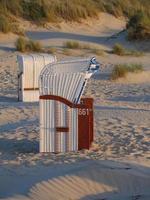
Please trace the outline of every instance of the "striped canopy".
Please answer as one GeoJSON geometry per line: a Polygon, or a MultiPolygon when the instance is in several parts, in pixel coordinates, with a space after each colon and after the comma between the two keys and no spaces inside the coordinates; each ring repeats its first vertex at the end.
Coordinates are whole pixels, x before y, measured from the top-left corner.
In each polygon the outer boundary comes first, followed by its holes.
{"type": "Polygon", "coordinates": [[[49,64],[43,69],[40,75],[39,85],[40,87],[40,95],[54,95],[61,96],[71,101],[71,102],[78,103],[81,95],[85,87],[88,78],[89,78],[99,69],[99,65],[94,58],[90,59],[76,59],[60,62],[49,64]]]}

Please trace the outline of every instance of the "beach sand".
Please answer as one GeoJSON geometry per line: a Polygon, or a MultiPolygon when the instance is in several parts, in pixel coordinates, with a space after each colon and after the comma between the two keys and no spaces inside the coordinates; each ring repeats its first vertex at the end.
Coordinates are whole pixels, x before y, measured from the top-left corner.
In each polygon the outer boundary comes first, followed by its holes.
{"type": "MultiPolygon", "coordinates": [[[[23,103],[17,101],[17,75],[18,69],[16,59],[18,53],[14,49],[14,43],[16,36],[10,34],[8,38],[0,36],[0,199],[19,200],[36,200],[74,200],[78,199],[85,200],[89,199],[110,200],[150,200],[150,81],[149,77],[150,69],[150,53],[145,53],[142,57],[124,56],[122,57],[107,53],[102,56],[97,56],[97,60],[103,63],[101,71],[93,77],[88,83],[84,95],[85,96],[94,98],[94,124],[95,140],[90,150],[84,150],[77,152],[73,152],[54,154],[51,153],[39,154],[39,108],[38,103],[23,103]],[[110,81],[110,74],[115,63],[141,63],[144,67],[144,72],[135,75],[129,74],[126,78],[115,81],[110,81]]],[[[122,40],[128,47],[136,48],[137,44],[128,44],[122,36],[112,39],[106,40],[106,38],[123,29],[125,22],[120,19],[111,27],[104,27],[105,23],[100,23],[100,29],[96,28],[93,32],[86,34],[90,27],[90,22],[84,25],[84,29],[79,28],[80,37],[75,34],[71,36],[85,43],[85,39],[94,45],[98,45],[106,49],[110,49],[115,42],[122,40]],[[98,35],[105,38],[101,39],[96,36],[98,35]],[[103,30],[110,33],[105,35],[103,30]],[[99,39],[99,44],[96,43],[99,39]]],[[[55,43],[56,38],[48,39],[48,30],[43,30],[47,33],[38,41],[50,45],[55,43]]],[[[58,42],[61,45],[67,38],[64,39],[63,34],[66,25],[60,25],[58,42]]],[[[58,60],[70,57],[57,51],[58,60]]],[[[32,30],[32,37],[37,37],[36,30],[32,30]]],[[[79,54],[78,50],[74,50],[73,52],[77,57],[79,54]]],[[[71,27],[66,34],[73,34],[71,27]]],[[[81,50],[83,55],[85,56],[85,50],[81,50]]],[[[113,18],[109,18],[103,17],[108,21],[113,18]]],[[[92,56],[89,52],[86,56],[92,56]]],[[[56,28],[52,31],[58,31],[56,28]]]]}

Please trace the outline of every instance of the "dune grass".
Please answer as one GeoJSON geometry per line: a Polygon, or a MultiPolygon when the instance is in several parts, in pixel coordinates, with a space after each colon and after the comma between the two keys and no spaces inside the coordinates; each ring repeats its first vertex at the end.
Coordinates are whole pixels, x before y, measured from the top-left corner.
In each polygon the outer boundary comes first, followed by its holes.
{"type": "Polygon", "coordinates": [[[39,52],[43,51],[42,48],[41,44],[39,42],[31,40],[29,40],[23,37],[19,37],[16,42],[15,44],[17,51],[24,52],[39,52]]]}
{"type": "Polygon", "coordinates": [[[75,49],[91,49],[91,46],[89,44],[85,44],[77,41],[69,40],[65,42],[64,43],[64,48],[75,49]]]}
{"type": "Polygon", "coordinates": [[[134,14],[134,15],[129,18],[129,22],[127,24],[128,39],[131,40],[137,40],[146,39],[150,39],[150,13],[149,15],[145,13],[142,11],[138,11],[138,12],[134,14]]]}
{"type": "Polygon", "coordinates": [[[111,80],[115,80],[119,78],[125,77],[129,72],[131,73],[135,73],[143,71],[143,66],[140,64],[117,64],[119,65],[115,65],[111,74],[111,80]]]}
{"type": "Polygon", "coordinates": [[[65,48],[76,49],[82,48],[81,44],[79,42],[75,41],[66,41],[65,43],[64,41],[64,46],[65,48]]]}
{"type": "Polygon", "coordinates": [[[124,46],[118,43],[116,43],[113,47],[112,53],[117,55],[124,56],[137,56],[138,57],[139,56],[143,56],[144,55],[143,52],[139,51],[126,49],[127,48],[123,47],[124,46]]]}
{"type": "Polygon", "coordinates": [[[86,51],[90,51],[90,53],[92,53],[98,56],[103,56],[104,54],[104,50],[100,49],[101,48],[96,48],[96,47],[89,44],[83,43],[81,43],[77,41],[66,41],[64,44],[64,52],[67,56],[68,55],[70,54],[69,49],[78,49],[82,50],[81,49],[86,51]]]}
{"type": "Polygon", "coordinates": [[[121,16],[123,15],[129,17],[139,10],[141,10],[145,13],[150,13],[150,7],[149,0],[108,0],[110,1],[104,0],[0,0],[0,13],[3,14],[7,15],[12,14],[16,16],[20,16],[24,18],[29,19],[36,21],[42,20],[51,21],[56,21],[62,19],[72,21],[77,21],[84,18],[90,17],[94,17],[98,15],[100,11],[102,11],[110,13],[116,16],[121,16]]]}
{"type": "Polygon", "coordinates": [[[121,44],[117,43],[113,46],[113,52],[112,50],[113,53],[121,56],[125,55],[126,52],[125,49],[121,44]]]}
{"type": "Polygon", "coordinates": [[[89,17],[97,17],[101,11],[106,12],[112,14],[116,16],[126,16],[129,20],[127,25],[128,33],[128,39],[150,39],[150,5],[149,0],[108,0],[110,1],[104,0],[0,0],[0,31],[7,32],[12,31],[10,27],[19,16],[24,19],[31,20],[37,23],[42,24],[48,22],[59,22],[63,20],[68,21],[81,21],[81,19],[85,19],[89,17]]]}

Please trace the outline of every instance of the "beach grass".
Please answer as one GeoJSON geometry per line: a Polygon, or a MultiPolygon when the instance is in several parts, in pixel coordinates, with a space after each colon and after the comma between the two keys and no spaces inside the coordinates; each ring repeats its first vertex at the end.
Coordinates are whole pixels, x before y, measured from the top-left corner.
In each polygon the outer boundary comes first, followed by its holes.
{"type": "Polygon", "coordinates": [[[113,47],[112,53],[120,56],[134,56],[138,57],[139,56],[143,56],[144,54],[144,53],[140,51],[132,50],[126,48],[122,45],[118,43],[116,43],[113,47]]]}
{"type": "Polygon", "coordinates": [[[24,52],[41,52],[42,50],[42,45],[37,41],[29,40],[24,37],[19,37],[16,42],[15,44],[17,51],[24,52]]]}
{"type": "Polygon", "coordinates": [[[119,78],[125,77],[128,73],[135,73],[143,71],[143,66],[140,64],[117,64],[119,65],[115,65],[112,71],[111,75],[110,79],[111,77],[111,80],[115,80],[119,78]]]}

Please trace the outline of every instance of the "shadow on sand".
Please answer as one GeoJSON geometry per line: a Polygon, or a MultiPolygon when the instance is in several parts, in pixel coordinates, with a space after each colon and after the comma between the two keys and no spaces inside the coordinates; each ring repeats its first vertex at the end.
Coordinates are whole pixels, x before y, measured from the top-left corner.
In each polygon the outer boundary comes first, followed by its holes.
{"type": "Polygon", "coordinates": [[[18,97],[12,97],[4,96],[0,96],[0,102],[18,102],[18,97]]]}
{"type": "Polygon", "coordinates": [[[149,168],[147,167],[124,163],[112,161],[101,160],[101,161],[89,160],[85,161],[69,164],[46,166],[41,165],[41,166],[26,167],[14,169],[4,169],[5,175],[5,181],[2,179],[0,179],[0,185],[2,185],[2,189],[0,192],[0,197],[7,197],[26,194],[32,188],[30,192],[32,198],[23,196],[19,196],[13,199],[19,200],[28,199],[42,199],[52,199],[54,196],[59,198],[54,198],[55,199],[73,199],[70,197],[74,196],[73,200],[74,199],[89,200],[93,199],[98,200],[132,200],[140,200],[143,198],[136,198],[138,197],[142,197],[145,191],[147,196],[150,196],[149,186],[150,182],[149,172],[149,168]],[[4,191],[5,187],[8,189],[4,191]]]}
{"type": "Polygon", "coordinates": [[[38,126],[38,119],[32,120],[23,119],[23,120],[18,121],[14,123],[9,123],[9,122],[6,124],[0,125],[0,133],[6,132],[10,132],[11,130],[11,132],[16,130],[16,128],[21,127],[24,129],[28,128],[26,127],[28,126],[32,126],[30,125],[37,124],[38,126]]]}
{"type": "Polygon", "coordinates": [[[135,102],[145,102],[149,103],[150,101],[150,95],[142,95],[138,96],[134,95],[136,96],[125,96],[127,97],[123,96],[119,96],[111,99],[109,100],[116,101],[120,101],[135,102]]]}
{"type": "Polygon", "coordinates": [[[9,52],[9,51],[13,52],[17,50],[16,49],[15,47],[11,47],[3,46],[0,45],[0,50],[9,52]]]}
{"type": "Polygon", "coordinates": [[[6,153],[6,152],[14,155],[15,157],[15,154],[22,153],[38,153],[39,151],[39,142],[35,141],[36,140],[32,141],[27,139],[18,140],[12,139],[6,139],[2,138],[1,140],[0,138],[0,152],[2,153],[6,153]]]}
{"type": "MultiPolygon", "coordinates": [[[[41,40],[56,39],[73,40],[77,40],[83,42],[89,42],[93,43],[100,44],[110,47],[116,42],[114,38],[111,37],[113,36],[94,36],[78,34],[62,32],[46,31],[29,31],[27,32],[26,33],[27,37],[34,40],[41,40]]],[[[110,30],[113,31],[115,30],[110,30]]]]}

